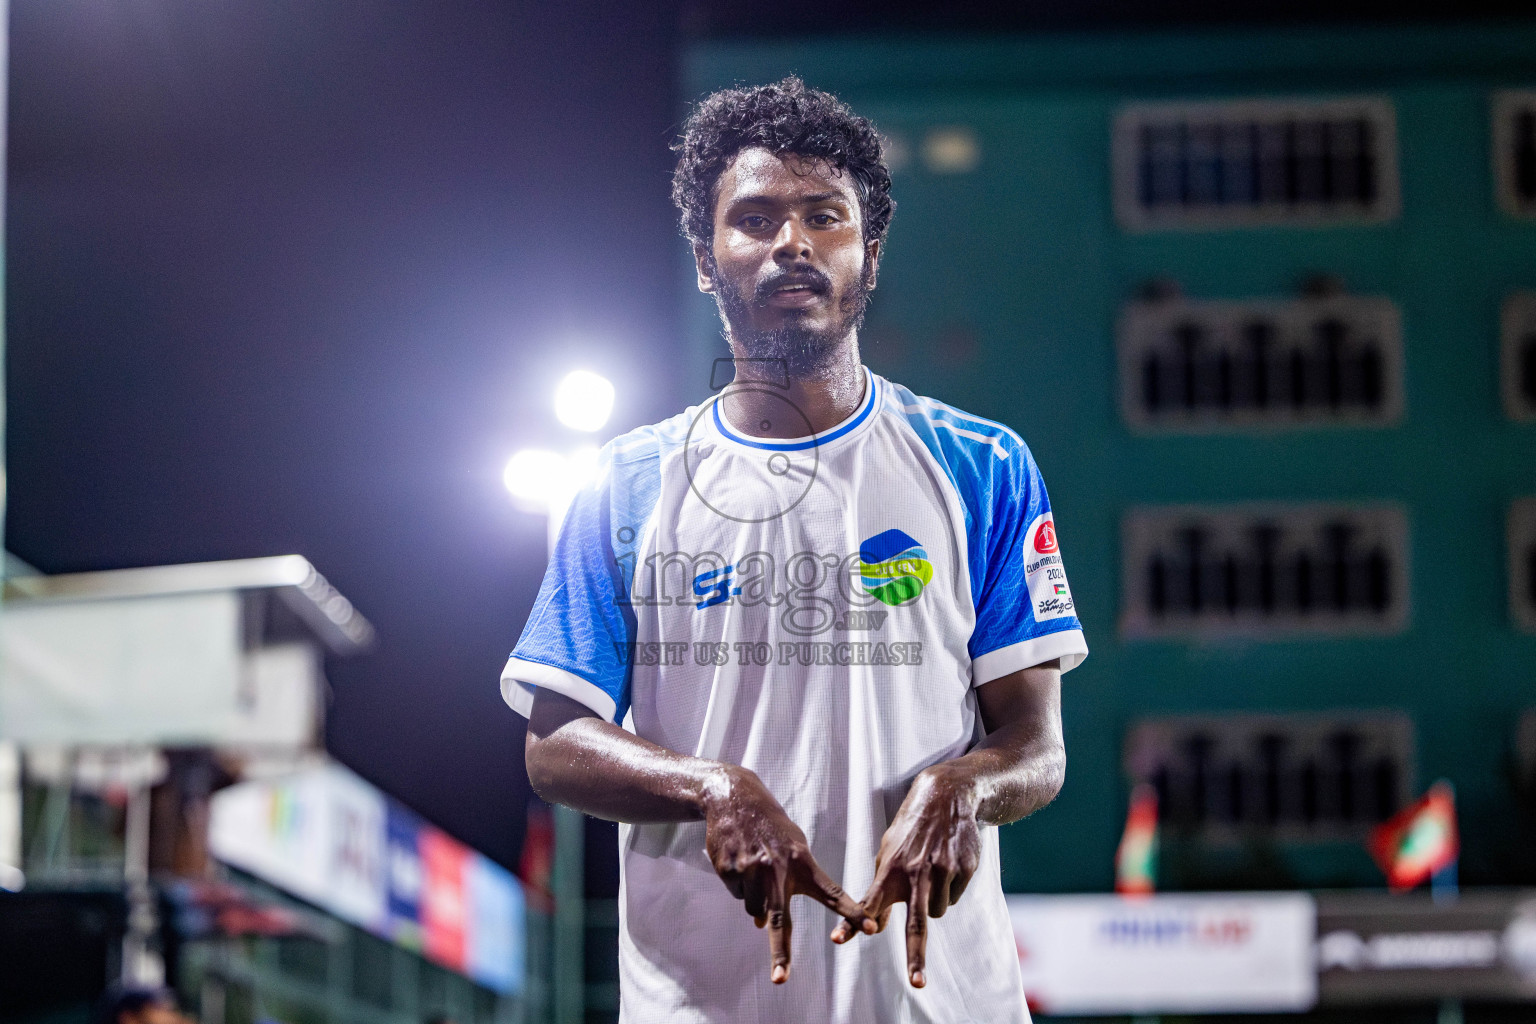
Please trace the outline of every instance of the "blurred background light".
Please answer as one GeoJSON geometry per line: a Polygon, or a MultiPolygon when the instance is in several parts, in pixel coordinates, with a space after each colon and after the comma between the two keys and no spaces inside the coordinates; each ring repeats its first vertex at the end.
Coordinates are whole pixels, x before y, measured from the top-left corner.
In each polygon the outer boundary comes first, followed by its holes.
{"type": "Polygon", "coordinates": [[[543,513],[548,509],[551,497],[561,488],[562,480],[566,473],[566,457],[552,451],[541,449],[524,449],[515,453],[507,463],[503,473],[503,483],[518,505],[528,511],[543,513]]]}
{"type": "Polygon", "coordinates": [[[612,412],[615,394],[614,386],[606,377],[588,370],[575,370],[566,375],[557,387],[554,396],[555,412],[561,423],[572,429],[594,433],[606,424],[612,412]]]}
{"type": "Polygon", "coordinates": [[[932,174],[962,174],[975,170],[981,159],[980,144],[973,129],[963,126],[951,126],[934,129],[927,134],[922,143],[922,155],[924,164],[932,174]]]}
{"type": "Polygon", "coordinates": [[[514,454],[504,469],[503,481],[515,504],[523,510],[548,515],[548,546],[551,553],[566,512],[577,491],[597,477],[600,449],[594,445],[583,445],[566,454],[540,449],[523,449],[514,454]]]}

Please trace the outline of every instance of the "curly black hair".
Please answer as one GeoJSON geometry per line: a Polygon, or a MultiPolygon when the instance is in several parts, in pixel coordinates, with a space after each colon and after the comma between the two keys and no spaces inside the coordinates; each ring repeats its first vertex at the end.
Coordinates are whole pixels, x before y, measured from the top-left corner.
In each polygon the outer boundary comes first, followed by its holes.
{"type": "Polygon", "coordinates": [[[873,124],[831,94],[807,87],[798,77],[791,76],[771,85],[720,90],[705,98],[686,121],[680,138],[672,147],[680,156],[673,178],[672,199],[681,212],[682,231],[692,244],[708,246],[712,240],[714,208],[719,178],[740,150],[761,146],[777,154],[791,153],[821,161],[838,171],[850,173],[859,193],[865,242],[885,239],[895,205],[890,195],[891,177],[883,156],[881,140],[873,124]]]}

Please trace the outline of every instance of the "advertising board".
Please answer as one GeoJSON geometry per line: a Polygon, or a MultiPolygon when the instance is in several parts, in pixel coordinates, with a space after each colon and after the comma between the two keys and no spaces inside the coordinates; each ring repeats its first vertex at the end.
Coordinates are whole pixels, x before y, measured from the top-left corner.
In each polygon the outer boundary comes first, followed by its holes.
{"type": "Polygon", "coordinates": [[[244,782],[214,795],[208,842],[213,855],[373,933],[398,943],[499,992],[514,993],[522,989],[524,965],[524,900],[521,885],[509,872],[421,819],[339,765],[329,764],[279,779],[244,782]]]}
{"type": "Polygon", "coordinates": [[[1536,894],[1529,891],[1468,891],[1453,900],[1434,902],[1427,893],[1398,896],[1362,893],[1325,893],[1318,896],[1318,963],[1321,1001],[1327,1006],[1425,1002],[1448,998],[1496,1001],[1536,1001],[1536,894]]]}
{"type": "Polygon", "coordinates": [[[1311,896],[1303,893],[1172,895],[1131,898],[1110,895],[1008,896],[1025,991],[1032,1005],[1045,1013],[1069,1015],[1304,1011],[1316,1003],[1317,983],[1313,954],[1315,908],[1311,896]]]}

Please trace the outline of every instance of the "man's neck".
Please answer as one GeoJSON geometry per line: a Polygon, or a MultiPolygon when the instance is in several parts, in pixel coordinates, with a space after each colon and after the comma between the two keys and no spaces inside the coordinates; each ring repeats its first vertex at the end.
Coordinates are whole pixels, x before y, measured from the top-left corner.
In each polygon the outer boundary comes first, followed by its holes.
{"type": "Polygon", "coordinates": [[[754,360],[736,353],[735,377],[723,394],[721,411],[732,426],[749,437],[790,438],[821,433],[851,416],[865,398],[866,380],[855,335],[845,345],[840,346],[830,361],[808,376],[787,378],[782,360],[754,360]]]}

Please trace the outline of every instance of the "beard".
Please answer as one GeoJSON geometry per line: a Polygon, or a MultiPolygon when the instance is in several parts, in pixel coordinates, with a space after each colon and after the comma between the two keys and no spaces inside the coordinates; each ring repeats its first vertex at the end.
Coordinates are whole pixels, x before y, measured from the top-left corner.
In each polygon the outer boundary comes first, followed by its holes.
{"type": "Polygon", "coordinates": [[[781,326],[760,332],[750,327],[754,311],[766,309],[768,297],[787,278],[808,279],[821,294],[830,289],[830,281],[817,270],[774,274],[758,284],[749,298],[733,281],[720,277],[717,267],[710,270],[718,282],[717,300],[728,343],[733,342],[747,359],[782,363],[790,380],[816,379],[835,363],[844,343],[862,326],[872,289],[869,284],[869,267],[867,261],[860,282],[840,300],[835,318],[829,326],[817,328],[808,325],[806,311],[788,310],[781,326]]]}

